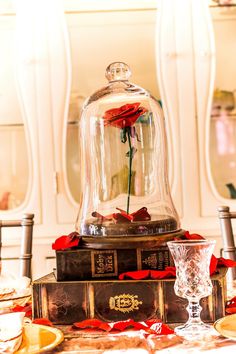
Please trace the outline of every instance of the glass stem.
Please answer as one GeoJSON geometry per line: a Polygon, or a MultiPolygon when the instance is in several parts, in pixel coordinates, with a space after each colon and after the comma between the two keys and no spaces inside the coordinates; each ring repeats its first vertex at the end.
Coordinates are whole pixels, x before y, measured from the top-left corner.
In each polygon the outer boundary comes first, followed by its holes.
{"type": "Polygon", "coordinates": [[[131,130],[130,126],[127,132],[129,148],[129,161],[128,178],[128,189],[127,206],[127,214],[129,214],[130,197],[131,191],[131,187],[132,169],[132,163],[133,155],[132,150],[131,137],[131,133],[130,128],[131,130]]]}
{"type": "Polygon", "coordinates": [[[187,307],[187,310],[189,314],[189,318],[187,322],[188,324],[193,323],[197,324],[202,322],[200,315],[202,308],[199,303],[199,300],[195,300],[193,301],[189,300],[189,303],[187,307]]]}

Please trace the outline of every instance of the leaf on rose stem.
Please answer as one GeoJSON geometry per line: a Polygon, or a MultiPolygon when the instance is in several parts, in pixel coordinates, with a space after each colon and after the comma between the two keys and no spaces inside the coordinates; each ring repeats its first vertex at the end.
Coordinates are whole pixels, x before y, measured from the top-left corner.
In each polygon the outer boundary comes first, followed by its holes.
{"type": "Polygon", "coordinates": [[[131,147],[131,150],[126,153],[126,157],[130,157],[129,158],[131,157],[132,160],[134,156],[137,151],[138,150],[134,147],[131,147]]]}
{"type": "Polygon", "coordinates": [[[127,139],[127,128],[121,128],[120,131],[120,138],[122,143],[126,143],[127,139]]]}

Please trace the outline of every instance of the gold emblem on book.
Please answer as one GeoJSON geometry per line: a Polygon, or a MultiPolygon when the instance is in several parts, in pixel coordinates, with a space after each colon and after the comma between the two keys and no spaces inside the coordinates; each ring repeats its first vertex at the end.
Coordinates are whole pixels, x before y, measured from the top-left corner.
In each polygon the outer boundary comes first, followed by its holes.
{"type": "Polygon", "coordinates": [[[149,255],[149,257],[145,258],[143,261],[144,264],[147,265],[153,269],[156,269],[157,267],[158,259],[157,261],[157,256],[154,252],[153,254],[149,255]]]}
{"type": "Polygon", "coordinates": [[[139,304],[140,306],[143,302],[142,301],[138,301],[138,295],[124,294],[120,294],[122,295],[117,295],[113,297],[110,297],[109,302],[109,308],[116,311],[119,311],[123,313],[130,312],[135,310],[139,310],[139,304]]]}

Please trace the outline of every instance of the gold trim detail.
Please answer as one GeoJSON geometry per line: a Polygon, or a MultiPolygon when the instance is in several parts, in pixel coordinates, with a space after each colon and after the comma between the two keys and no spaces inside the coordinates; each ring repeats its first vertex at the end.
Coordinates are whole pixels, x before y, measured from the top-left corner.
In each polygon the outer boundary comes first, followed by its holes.
{"type": "Polygon", "coordinates": [[[92,276],[93,278],[97,278],[111,276],[117,276],[118,274],[117,250],[92,250],[91,253],[91,260],[92,276]]]}
{"type": "Polygon", "coordinates": [[[140,306],[143,302],[142,301],[138,301],[138,295],[127,294],[123,293],[124,294],[113,296],[115,297],[110,297],[109,302],[109,308],[112,310],[119,311],[123,313],[131,312],[135,310],[139,310],[139,304],[140,306]]]}

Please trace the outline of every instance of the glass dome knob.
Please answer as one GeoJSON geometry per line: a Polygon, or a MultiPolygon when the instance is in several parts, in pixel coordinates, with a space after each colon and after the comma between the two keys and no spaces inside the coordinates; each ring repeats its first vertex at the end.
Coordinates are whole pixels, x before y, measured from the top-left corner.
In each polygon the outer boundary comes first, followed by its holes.
{"type": "Polygon", "coordinates": [[[122,80],[121,81],[129,80],[129,79],[131,75],[131,71],[128,65],[122,62],[114,62],[107,67],[105,76],[109,82],[122,80]]]}

